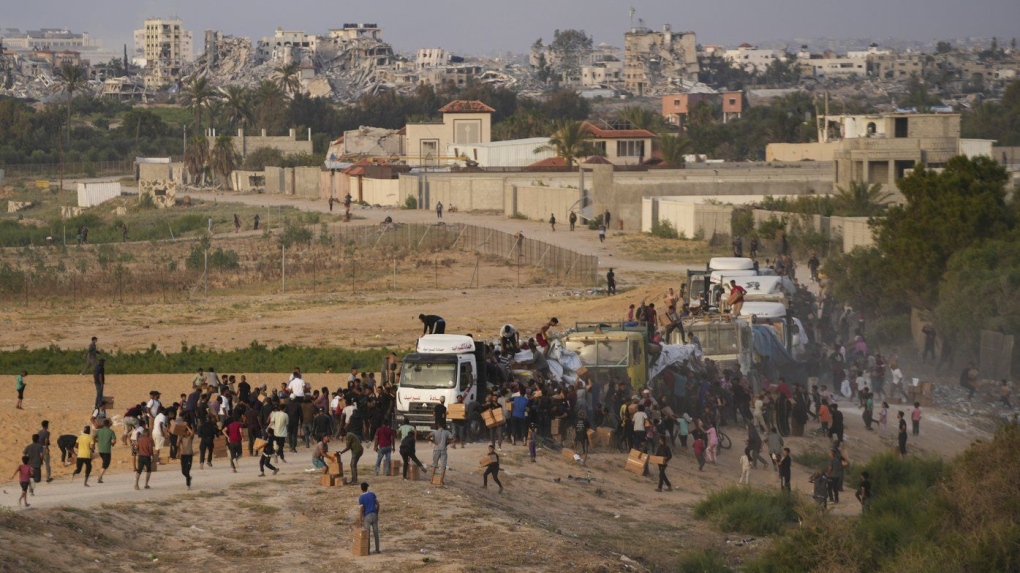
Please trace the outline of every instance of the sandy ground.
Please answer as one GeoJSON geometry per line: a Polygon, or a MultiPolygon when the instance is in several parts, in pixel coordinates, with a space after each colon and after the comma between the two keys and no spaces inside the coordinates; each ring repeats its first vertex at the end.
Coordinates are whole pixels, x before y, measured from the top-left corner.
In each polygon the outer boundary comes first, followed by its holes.
{"type": "MultiPolygon", "coordinates": [[[[351,564],[364,571],[574,571],[673,570],[684,549],[701,546],[720,553],[737,566],[768,541],[721,534],[712,524],[691,519],[690,508],[707,494],[737,482],[744,431],[726,427],[735,448],[721,453],[718,463],[698,472],[692,453],[677,451],[668,472],[676,491],[656,494],[653,480],[622,471],[626,455],[615,451],[594,451],[585,469],[551,451],[541,450],[537,464],[528,463],[524,447],[503,447],[504,494],[481,489],[477,460],[485,449],[482,443],[451,451],[446,488],[373,476],[374,456],[367,452],[360,466],[383,502],[383,555],[354,559],[348,549],[356,501],[354,488],[323,488],[305,470],[310,456],[303,446],[277,477],[257,478],[254,458],[244,458],[241,472],[234,475],[222,461],[214,469],[194,470],[195,486],[189,493],[175,463],[153,474],[151,490],[133,491],[126,448],[115,447],[111,472],[105,483],[88,488],[68,480],[69,470],[54,462],[55,482],[39,484],[30,509],[17,508],[17,483],[4,481],[0,512],[0,571],[51,571],[66,568],[83,571],[175,570],[209,566],[228,571],[325,571],[351,564]],[[595,481],[589,485],[567,479],[590,472],[595,481]]],[[[451,330],[491,336],[508,321],[531,333],[552,315],[567,325],[576,320],[621,319],[629,303],[661,299],[667,286],[677,286],[683,269],[673,264],[619,260],[614,241],[599,245],[593,233],[556,231],[566,246],[598,253],[603,261],[611,261],[631,290],[613,298],[560,288],[501,288],[380,293],[245,297],[226,296],[195,304],[115,307],[8,309],[0,335],[0,347],[50,345],[83,348],[91,334],[99,335],[102,349],[179,348],[181,340],[217,348],[245,347],[253,338],[268,343],[409,348],[421,330],[414,316],[423,309],[446,316],[451,330]]],[[[66,376],[29,376],[24,410],[16,411],[11,387],[0,397],[0,424],[8,439],[0,441],[0,470],[9,478],[21,450],[42,419],[50,419],[53,436],[78,433],[88,420],[95,391],[88,377],[66,376]]],[[[927,408],[920,438],[910,440],[911,454],[952,456],[985,434],[951,410],[927,408]]],[[[189,387],[192,373],[124,376],[110,363],[106,394],[117,398],[112,414],[117,425],[128,405],[158,388],[170,402],[189,387]]],[[[864,429],[858,409],[845,405],[848,449],[853,462],[892,448],[895,441],[864,429]]],[[[536,238],[551,239],[548,225],[457,213],[446,217],[506,228],[517,225],[536,238]]],[[[823,437],[788,438],[795,462],[800,452],[825,450],[823,437]]],[[[326,210],[326,204],[261,195],[240,197],[244,202],[284,203],[326,210]]],[[[751,476],[755,486],[777,489],[779,480],[771,469],[759,469],[751,476]]],[[[810,468],[796,464],[793,485],[808,494],[810,468]]],[[[308,373],[311,385],[337,387],[343,376],[308,373]]],[[[252,383],[278,384],[286,374],[247,374],[252,383]]],[[[849,491],[834,513],[847,515],[859,512],[849,491]]],[[[397,211],[403,220],[435,217],[430,213],[397,211]]],[[[421,442],[418,454],[427,463],[432,448],[421,442]]],[[[385,210],[364,210],[365,218],[384,218],[385,210]]]]}

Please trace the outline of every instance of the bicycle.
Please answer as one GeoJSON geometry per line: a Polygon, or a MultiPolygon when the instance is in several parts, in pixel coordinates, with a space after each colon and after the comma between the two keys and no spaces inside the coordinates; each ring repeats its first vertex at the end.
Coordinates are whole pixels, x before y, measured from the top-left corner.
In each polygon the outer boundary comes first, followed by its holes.
{"type": "Polygon", "coordinates": [[[718,444],[721,449],[730,449],[732,446],[732,441],[721,429],[717,428],[717,434],[718,444]]]}

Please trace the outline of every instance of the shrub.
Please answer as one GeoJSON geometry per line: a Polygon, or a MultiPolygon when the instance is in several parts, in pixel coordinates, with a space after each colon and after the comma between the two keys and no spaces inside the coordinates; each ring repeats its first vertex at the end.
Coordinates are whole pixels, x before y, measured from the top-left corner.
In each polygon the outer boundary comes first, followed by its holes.
{"type": "Polygon", "coordinates": [[[313,232],[304,225],[291,222],[289,219],[285,219],[283,231],[278,238],[278,241],[281,246],[289,248],[295,244],[311,244],[313,237],[313,232]]]}
{"type": "Polygon", "coordinates": [[[680,237],[677,231],[673,226],[669,220],[659,220],[652,225],[651,235],[656,237],[668,239],[678,239],[680,237]]]}
{"type": "Polygon", "coordinates": [[[678,573],[729,573],[732,571],[718,554],[704,549],[692,549],[684,552],[678,565],[678,573]]]}
{"type": "Polygon", "coordinates": [[[409,210],[414,210],[418,208],[417,200],[413,195],[408,195],[405,199],[403,208],[409,210]]]}
{"type": "Polygon", "coordinates": [[[879,347],[883,347],[910,340],[911,336],[910,323],[910,317],[906,314],[899,314],[884,318],[880,318],[873,321],[868,330],[870,334],[869,339],[872,346],[879,347]]]}
{"type": "Polygon", "coordinates": [[[770,535],[778,533],[788,524],[797,520],[798,499],[794,496],[783,492],[770,492],[744,487],[732,486],[710,496],[695,506],[694,513],[696,518],[716,520],[723,532],[733,532],[752,535],[770,535]]]}

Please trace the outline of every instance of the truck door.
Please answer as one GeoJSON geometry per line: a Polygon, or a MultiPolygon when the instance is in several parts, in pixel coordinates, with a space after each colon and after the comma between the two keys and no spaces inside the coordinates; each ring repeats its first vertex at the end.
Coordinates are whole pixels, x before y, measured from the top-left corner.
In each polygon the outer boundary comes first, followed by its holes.
{"type": "Polygon", "coordinates": [[[476,394],[474,364],[472,361],[464,361],[459,364],[458,383],[458,394],[462,394],[465,398],[464,402],[468,403],[476,399],[476,394]]]}

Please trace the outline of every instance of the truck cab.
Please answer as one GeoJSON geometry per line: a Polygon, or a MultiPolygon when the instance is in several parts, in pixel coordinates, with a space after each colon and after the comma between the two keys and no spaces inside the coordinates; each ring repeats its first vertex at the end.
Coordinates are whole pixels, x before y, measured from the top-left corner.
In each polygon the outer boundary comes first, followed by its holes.
{"type": "Polygon", "coordinates": [[[777,337],[784,345],[787,351],[791,351],[791,329],[788,321],[786,305],[780,302],[756,301],[745,301],[740,313],[740,317],[745,319],[756,324],[768,326],[773,328],[777,337]]]}
{"type": "MultiPolygon", "coordinates": [[[[750,372],[754,361],[753,357],[752,334],[750,321],[743,318],[730,319],[727,315],[712,315],[683,322],[689,340],[692,335],[696,335],[701,345],[702,356],[716,362],[722,369],[739,367],[742,372],[746,373],[750,372]]],[[[680,331],[673,331],[671,344],[680,344],[680,331]]]]}
{"type": "Polygon", "coordinates": [[[713,273],[724,274],[729,271],[732,276],[734,270],[749,274],[757,274],[754,268],[754,262],[751,258],[737,257],[714,257],[709,260],[704,270],[688,270],[687,287],[686,293],[687,299],[693,306],[697,306],[696,302],[702,294],[707,301],[712,287],[711,280],[713,273]]]}
{"type": "Polygon", "coordinates": [[[416,352],[408,354],[402,359],[402,374],[398,385],[396,403],[396,416],[398,421],[406,417],[417,432],[432,431],[435,407],[443,396],[447,406],[456,403],[457,396],[463,395],[465,404],[479,401],[484,392],[484,381],[479,378],[479,362],[483,363],[481,370],[484,374],[484,346],[465,335],[439,334],[428,334],[418,339],[416,352]]]}
{"type": "Polygon", "coordinates": [[[634,390],[639,392],[646,387],[648,370],[648,353],[645,327],[626,326],[622,323],[577,323],[574,331],[564,337],[564,348],[578,354],[582,364],[592,376],[592,380],[601,386],[606,383],[615,384],[621,381],[629,381],[634,390]]]}

